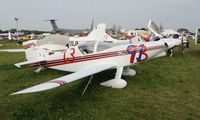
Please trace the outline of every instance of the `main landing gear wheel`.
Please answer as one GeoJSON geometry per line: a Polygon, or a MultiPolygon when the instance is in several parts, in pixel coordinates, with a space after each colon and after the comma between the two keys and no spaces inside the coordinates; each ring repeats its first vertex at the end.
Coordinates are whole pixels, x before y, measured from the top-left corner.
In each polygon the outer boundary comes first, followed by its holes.
{"type": "Polygon", "coordinates": [[[125,67],[122,74],[124,76],[135,76],[136,75],[136,71],[132,69],[131,70],[129,66],[127,67],[125,67]]]}
{"type": "Polygon", "coordinates": [[[121,76],[123,71],[123,67],[119,67],[121,68],[117,68],[117,71],[114,79],[109,80],[101,83],[100,85],[109,87],[116,88],[120,89],[126,87],[127,83],[125,80],[121,79],[121,76]]]}

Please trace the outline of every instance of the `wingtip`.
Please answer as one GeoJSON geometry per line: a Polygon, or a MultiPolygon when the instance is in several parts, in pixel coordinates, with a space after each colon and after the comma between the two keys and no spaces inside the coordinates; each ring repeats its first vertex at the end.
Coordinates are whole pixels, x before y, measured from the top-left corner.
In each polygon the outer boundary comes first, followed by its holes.
{"type": "Polygon", "coordinates": [[[21,66],[17,64],[14,64],[16,67],[21,68],[21,66]]]}
{"type": "Polygon", "coordinates": [[[26,94],[38,92],[47,90],[55,88],[61,85],[58,83],[51,82],[53,83],[47,82],[47,83],[43,83],[38,85],[32,86],[34,87],[27,88],[23,90],[10,94],[11,95],[26,94]]]}
{"type": "Polygon", "coordinates": [[[28,92],[27,93],[22,91],[17,91],[19,92],[11,93],[10,96],[22,94],[27,94],[28,92]]]}
{"type": "Polygon", "coordinates": [[[14,92],[16,93],[11,93],[10,96],[21,94],[22,94],[24,93],[14,92]]]}
{"type": "Polygon", "coordinates": [[[16,95],[16,93],[12,93],[12,94],[9,95],[11,96],[16,95]]]}

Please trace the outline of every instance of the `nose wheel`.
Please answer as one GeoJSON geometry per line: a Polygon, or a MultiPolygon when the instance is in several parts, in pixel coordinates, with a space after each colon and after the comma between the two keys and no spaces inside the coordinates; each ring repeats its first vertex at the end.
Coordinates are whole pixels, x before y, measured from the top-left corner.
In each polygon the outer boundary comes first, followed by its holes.
{"type": "Polygon", "coordinates": [[[167,56],[172,57],[173,55],[173,50],[172,49],[168,49],[166,52],[167,56]]]}

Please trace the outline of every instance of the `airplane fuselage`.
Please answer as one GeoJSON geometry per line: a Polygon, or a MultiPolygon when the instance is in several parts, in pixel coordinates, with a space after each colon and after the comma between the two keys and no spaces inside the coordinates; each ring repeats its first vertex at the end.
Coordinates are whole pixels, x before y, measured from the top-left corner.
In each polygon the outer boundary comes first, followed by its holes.
{"type": "Polygon", "coordinates": [[[87,67],[88,65],[101,63],[104,62],[111,62],[117,63],[117,67],[124,66],[128,66],[133,65],[139,62],[140,62],[154,58],[164,56],[166,55],[166,49],[167,49],[163,41],[159,41],[157,42],[153,42],[133,44],[123,44],[117,45],[108,49],[98,52],[91,53],[87,54],[82,53],[78,47],[79,46],[73,46],[66,50],[61,53],[55,54],[53,54],[48,57],[46,62],[41,63],[33,64],[33,66],[41,66],[53,69],[64,71],[76,72],[82,68],[87,67]]]}

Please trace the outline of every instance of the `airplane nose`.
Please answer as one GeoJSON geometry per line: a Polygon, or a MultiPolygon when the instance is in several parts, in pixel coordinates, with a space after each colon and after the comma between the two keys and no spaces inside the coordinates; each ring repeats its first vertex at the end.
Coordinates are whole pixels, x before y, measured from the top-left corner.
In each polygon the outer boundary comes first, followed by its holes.
{"type": "Polygon", "coordinates": [[[182,43],[181,39],[174,39],[175,46],[176,45],[180,45],[182,43]]]}
{"type": "Polygon", "coordinates": [[[165,46],[169,49],[173,48],[181,44],[183,42],[179,39],[166,39],[168,40],[164,40],[164,42],[165,46]]]}

